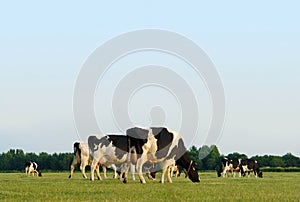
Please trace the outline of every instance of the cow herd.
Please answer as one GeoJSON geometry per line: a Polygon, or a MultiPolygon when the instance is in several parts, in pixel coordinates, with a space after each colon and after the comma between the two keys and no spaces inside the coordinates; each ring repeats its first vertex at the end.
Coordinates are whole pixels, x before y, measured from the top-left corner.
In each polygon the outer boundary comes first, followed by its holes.
{"type": "MultiPolygon", "coordinates": [[[[106,169],[110,168],[114,170],[114,179],[118,176],[124,183],[128,183],[128,173],[130,168],[131,178],[135,181],[135,171],[141,183],[146,183],[143,173],[144,171],[149,179],[155,179],[156,171],[161,170],[161,175],[160,182],[164,184],[164,179],[166,174],[169,182],[173,183],[171,178],[174,173],[177,178],[182,169],[186,176],[193,182],[200,182],[197,163],[189,158],[182,136],[175,131],[162,127],[142,128],[136,127],[127,129],[126,134],[120,135],[113,134],[105,135],[90,135],[87,142],[75,142],[73,146],[74,148],[74,154],[73,159],[70,165],[70,173],[69,177],[71,179],[75,168],[79,165],[83,177],[87,178],[85,171],[85,166],[90,166],[90,180],[94,180],[95,170],[98,180],[102,179],[98,168],[102,167],[104,178],[106,178],[106,169]]],[[[249,159],[239,160],[241,159],[229,159],[225,158],[221,160],[221,165],[218,171],[218,176],[227,177],[227,172],[231,172],[235,176],[235,172],[239,172],[239,176],[244,176],[248,173],[253,172],[255,176],[262,177],[262,173],[259,169],[256,161],[249,159]]],[[[37,163],[33,162],[26,162],[26,175],[32,173],[41,176],[37,163]]]]}
{"type": "Polygon", "coordinates": [[[262,178],[263,176],[263,174],[258,165],[257,161],[252,159],[247,159],[229,158],[223,158],[221,161],[221,165],[217,171],[218,177],[224,176],[222,177],[227,177],[227,172],[231,172],[234,178],[236,175],[236,173],[239,173],[239,177],[244,177],[247,173],[249,178],[251,172],[253,172],[254,176],[262,178]]]}

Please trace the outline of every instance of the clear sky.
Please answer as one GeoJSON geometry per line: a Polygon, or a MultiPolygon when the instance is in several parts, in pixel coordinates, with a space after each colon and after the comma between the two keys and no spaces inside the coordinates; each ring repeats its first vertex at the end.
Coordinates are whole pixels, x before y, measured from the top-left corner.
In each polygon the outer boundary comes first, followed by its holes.
{"type": "MultiPolygon", "coordinates": [[[[0,5],[0,134],[0,152],[5,152],[11,148],[20,148],[27,152],[61,152],[72,151],[72,143],[78,139],[74,122],[72,104],[74,86],[79,72],[85,60],[98,46],[115,36],[129,31],[148,28],[156,28],[168,30],[184,35],[199,45],[209,56],[216,66],[224,85],[226,100],[226,117],[223,131],[220,140],[216,143],[223,154],[238,151],[248,155],[265,154],[283,155],[288,152],[300,156],[300,30],[299,21],[300,17],[298,1],[253,1],[245,3],[240,1],[188,1],[180,3],[173,1],[83,1],[53,1],[45,3],[38,1],[2,1],[0,5]]],[[[102,99],[98,92],[95,99],[102,99]]],[[[132,103],[138,102],[138,96],[132,103]]],[[[197,146],[201,146],[201,142],[196,142],[197,146]]],[[[108,126],[107,131],[114,130],[108,126]]]]}

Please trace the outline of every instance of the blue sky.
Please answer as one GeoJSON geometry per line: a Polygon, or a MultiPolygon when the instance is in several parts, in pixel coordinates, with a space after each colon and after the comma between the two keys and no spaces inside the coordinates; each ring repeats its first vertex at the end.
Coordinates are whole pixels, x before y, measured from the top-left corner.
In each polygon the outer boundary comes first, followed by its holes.
{"type": "Polygon", "coordinates": [[[72,143],[78,139],[73,118],[72,103],[73,89],[78,74],[85,60],[98,46],[115,36],[129,31],[147,28],[155,28],[164,29],[179,33],[189,38],[199,45],[206,52],[216,65],[224,85],[226,100],[226,118],[223,133],[217,144],[223,154],[236,151],[250,155],[261,154],[276,154],[280,155],[291,152],[299,156],[300,122],[300,48],[299,3],[295,1],[276,2],[272,1],[252,1],[248,3],[237,1],[220,2],[216,1],[193,1],[182,3],[171,1],[141,1],[111,2],[86,1],[81,3],[72,1],[52,1],[48,3],[42,3],[38,1],[27,1],[25,2],[1,2],[0,11],[0,88],[1,92],[0,103],[0,153],[12,148],[21,148],[27,151],[42,152],[59,152],[72,151],[72,143]]]}

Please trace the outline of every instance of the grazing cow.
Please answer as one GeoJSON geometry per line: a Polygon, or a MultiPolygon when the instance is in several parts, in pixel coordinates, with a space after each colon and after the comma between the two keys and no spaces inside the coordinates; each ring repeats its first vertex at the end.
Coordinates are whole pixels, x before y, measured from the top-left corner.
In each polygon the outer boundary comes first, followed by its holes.
{"type": "MultiPolygon", "coordinates": [[[[130,160],[134,160],[139,177],[141,183],[146,183],[142,173],[142,169],[145,162],[149,161],[151,163],[160,163],[162,171],[162,174],[160,182],[164,184],[164,176],[170,165],[175,164],[182,166],[187,172],[188,176],[192,182],[200,182],[198,174],[198,169],[196,163],[190,159],[187,153],[182,137],[176,132],[163,127],[159,128],[155,128],[153,127],[148,130],[136,127],[127,130],[126,132],[128,139],[128,148],[130,160]]],[[[167,173],[168,181],[172,182],[170,172],[167,173]]],[[[124,182],[125,184],[127,181],[127,172],[128,168],[127,166],[124,182]]]]}
{"type": "Polygon", "coordinates": [[[38,167],[38,164],[35,162],[34,162],[28,161],[30,162],[26,162],[25,167],[25,171],[27,176],[31,173],[32,173],[33,177],[36,172],[37,176],[42,176],[41,172],[38,167]]]}
{"type": "MultiPolygon", "coordinates": [[[[111,135],[103,136],[99,137],[99,136],[92,135],[88,137],[88,143],[92,159],[91,168],[91,174],[90,179],[94,181],[94,171],[96,167],[98,164],[105,165],[110,165],[114,164],[118,167],[121,172],[120,173],[120,179],[122,179],[123,174],[127,168],[127,167],[128,166],[123,164],[126,163],[130,166],[130,161],[126,162],[128,154],[128,145],[127,136],[123,135],[111,135]]],[[[131,166],[132,179],[134,179],[134,166],[131,166]]]]}
{"type": "MultiPolygon", "coordinates": [[[[85,167],[89,165],[91,165],[92,161],[90,157],[89,152],[88,144],[84,142],[75,142],[74,145],[74,154],[72,162],[70,166],[70,173],[69,178],[71,178],[76,167],[76,166],[80,166],[80,169],[84,178],[88,178],[87,177],[85,173],[85,167]]],[[[97,164],[96,167],[95,167],[98,179],[102,179],[101,178],[99,171],[99,164],[97,164]]],[[[112,167],[112,168],[114,171],[114,179],[117,176],[116,169],[115,165],[109,165],[108,167],[112,167]]],[[[104,177],[105,178],[107,177],[106,172],[106,167],[105,165],[102,165],[102,166],[104,177]]]]}
{"type": "Polygon", "coordinates": [[[237,171],[238,173],[239,171],[239,176],[241,176],[239,170],[240,172],[240,166],[239,168],[240,160],[241,159],[233,158],[225,158],[221,159],[221,165],[217,171],[217,173],[219,178],[222,174],[223,177],[227,177],[227,173],[228,171],[232,173],[233,177],[235,177],[237,171]]]}
{"type": "Polygon", "coordinates": [[[263,176],[262,170],[261,172],[260,170],[256,160],[250,159],[244,159],[242,160],[241,161],[239,168],[240,166],[240,172],[243,177],[248,173],[248,177],[250,177],[250,172],[253,172],[255,176],[256,177],[258,177],[262,178],[263,176]]]}

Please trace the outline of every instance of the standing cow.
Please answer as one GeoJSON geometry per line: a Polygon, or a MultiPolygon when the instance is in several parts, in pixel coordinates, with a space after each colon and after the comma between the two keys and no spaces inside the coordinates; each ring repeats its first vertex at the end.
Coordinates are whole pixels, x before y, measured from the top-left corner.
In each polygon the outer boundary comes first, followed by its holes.
{"type": "Polygon", "coordinates": [[[27,176],[31,173],[32,173],[33,177],[36,172],[37,176],[42,176],[41,172],[38,167],[38,164],[35,162],[28,161],[27,163],[26,161],[25,168],[25,172],[27,176]]]}
{"type": "MultiPolygon", "coordinates": [[[[84,142],[75,142],[74,145],[74,154],[72,162],[70,166],[70,173],[69,178],[71,178],[76,167],[76,166],[80,166],[80,169],[84,178],[88,178],[87,177],[85,173],[85,167],[89,165],[91,165],[92,161],[91,157],[90,159],[88,144],[84,142]]],[[[95,167],[98,179],[102,179],[101,178],[99,171],[99,165],[98,163],[95,167]]],[[[108,167],[112,167],[114,171],[114,179],[117,176],[116,169],[115,165],[109,165],[111,166],[107,166],[108,167]]],[[[106,167],[105,165],[102,165],[102,166],[104,177],[105,178],[107,177],[106,172],[106,167]]]]}
{"type": "Polygon", "coordinates": [[[218,177],[223,176],[223,177],[227,177],[227,172],[231,172],[233,176],[234,178],[235,176],[237,171],[239,174],[239,176],[241,176],[240,171],[240,166],[239,168],[240,162],[242,160],[235,158],[224,158],[222,159],[221,160],[221,164],[218,170],[217,171],[218,177]]]}
{"type": "Polygon", "coordinates": [[[252,159],[244,159],[242,160],[241,161],[239,166],[240,168],[240,172],[243,177],[248,173],[248,177],[250,177],[250,172],[253,172],[255,176],[255,177],[259,177],[262,178],[263,176],[263,175],[262,171],[260,171],[257,161],[252,159]]]}
{"type": "MultiPolygon", "coordinates": [[[[126,130],[128,144],[129,158],[130,160],[134,159],[139,177],[141,183],[146,183],[142,173],[143,164],[148,161],[152,163],[160,163],[162,171],[160,182],[164,184],[164,176],[166,172],[170,166],[175,164],[180,166],[186,170],[188,176],[192,182],[200,182],[198,173],[198,169],[196,163],[190,159],[187,153],[182,137],[176,132],[169,129],[163,127],[157,128],[153,127],[149,129],[144,129],[136,127],[126,130]]],[[[172,181],[171,177],[170,172],[167,172],[168,181],[171,183],[172,181]]],[[[127,168],[124,180],[125,184],[127,181],[127,174],[128,168],[127,168]]]]}
{"type": "Polygon", "coordinates": [[[110,165],[115,164],[118,169],[120,172],[120,179],[122,179],[123,174],[124,174],[127,167],[127,165],[124,164],[127,163],[129,167],[131,167],[132,179],[134,180],[135,179],[134,174],[134,166],[130,165],[130,161],[127,162],[128,151],[128,140],[127,136],[123,135],[114,135],[100,136],[92,135],[88,137],[88,143],[92,160],[91,165],[91,173],[90,178],[93,182],[94,178],[94,171],[96,168],[98,164],[105,165],[110,165]]]}

